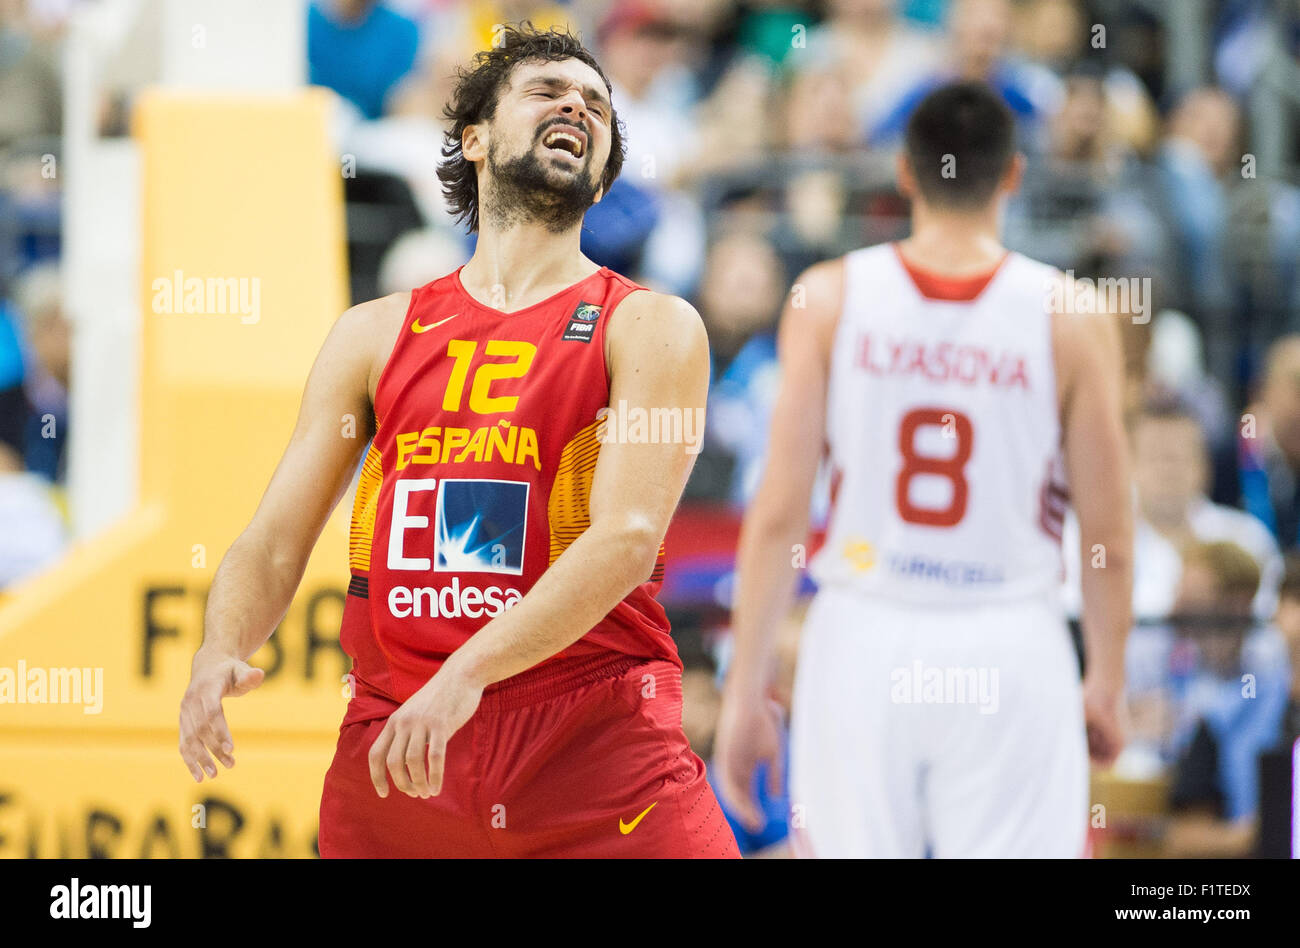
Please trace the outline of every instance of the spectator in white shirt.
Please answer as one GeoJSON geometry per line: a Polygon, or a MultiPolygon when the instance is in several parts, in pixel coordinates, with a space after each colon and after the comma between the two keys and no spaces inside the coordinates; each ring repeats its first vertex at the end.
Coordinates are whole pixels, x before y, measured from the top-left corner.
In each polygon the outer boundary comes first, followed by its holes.
{"type": "MultiPolygon", "coordinates": [[[[1205,435],[1196,417],[1175,402],[1149,403],[1130,425],[1137,513],[1134,543],[1134,616],[1139,622],[1164,620],[1172,608],[1182,571],[1182,548],[1194,542],[1232,541],[1247,551],[1256,561],[1263,576],[1252,608],[1257,619],[1268,621],[1274,613],[1283,566],[1279,547],[1267,527],[1253,515],[1232,507],[1213,503],[1207,496],[1209,469],[1205,435]]],[[[1078,527],[1072,513],[1067,516],[1062,543],[1066,568],[1065,603],[1070,614],[1077,616],[1080,609],[1078,527]]]]}

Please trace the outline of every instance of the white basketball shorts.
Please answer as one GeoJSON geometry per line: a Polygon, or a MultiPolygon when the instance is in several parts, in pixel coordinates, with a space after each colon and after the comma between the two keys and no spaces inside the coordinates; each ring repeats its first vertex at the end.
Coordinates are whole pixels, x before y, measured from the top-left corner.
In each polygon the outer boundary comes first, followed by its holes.
{"type": "Polygon", "coordinates": [[[924,609],[824,588],[809,607],[800,648],[791,718],[791,843],[796,855],[823,857],[1080,857],[1084,852],[1088,815],[1088,759],[1078,664],[1061,609],[1049,600],[924,609]]]}

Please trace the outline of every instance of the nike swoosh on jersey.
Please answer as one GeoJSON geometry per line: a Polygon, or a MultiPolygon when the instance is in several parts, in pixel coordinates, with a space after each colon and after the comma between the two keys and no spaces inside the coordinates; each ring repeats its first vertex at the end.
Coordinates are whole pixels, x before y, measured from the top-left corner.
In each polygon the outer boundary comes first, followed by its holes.
{"type": "Polygon", "coordinates": [[[418,317],[412,322],[412,331],[418,334],[426,332],[456,318],[459,314],[452,315],[427,326],[421,326],[418,317]]]}
{"type": "Polygon", "coordinates": [[[625,823],[620,817],[619,826],[620,832],[624,835],[631,833],[648,813],[658,804],[656,800],[629,823],[625,823]]]}

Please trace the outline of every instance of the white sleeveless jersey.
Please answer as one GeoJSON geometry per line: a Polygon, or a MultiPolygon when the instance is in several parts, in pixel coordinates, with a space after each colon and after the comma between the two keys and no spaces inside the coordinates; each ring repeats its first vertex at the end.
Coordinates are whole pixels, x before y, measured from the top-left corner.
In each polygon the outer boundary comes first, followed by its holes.
{"type": "Polygon", "coordinates": [[[818,583],[899,602],[938,606],[1058,596],[1062,572],[1059,536],[1066,502],[1048,297],[1055,269],[1010,252],[974,299],[955,301],[925,297],[892,243],[854,251],[845,257],[844,303],[835,336],[828,386],[827,433],[834,491],[826,539],[810,565],[818,583]]]}

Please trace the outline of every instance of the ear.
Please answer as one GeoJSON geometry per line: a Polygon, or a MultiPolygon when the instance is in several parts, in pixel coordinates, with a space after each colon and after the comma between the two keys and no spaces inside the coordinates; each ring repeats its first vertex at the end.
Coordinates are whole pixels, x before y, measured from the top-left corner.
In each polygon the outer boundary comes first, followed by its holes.
{"type": "Polygon", "coordinates": [[[1023,153],[1017,152],[1013,157],[999,184],[999,190],[1002,195],[1010,195],[1019,190],[1026,165],[1026,159],[1023,153]]]}
{"type": "MultiPolygon", "coordinates": [[[[608,189],[604,183],[604,174],[602,171],[601,179],[601,183],[599,184],[592,201],[593,206],[601,201],[608,189]]],[[[606,170],[608,170],[608,158],[607,160],[606,170]]]]}
{"type": "Polygon", "coordinates": [[[486,123],[467,125],[462,134],[462,153],[465,159],[471,163],[485,160],[488,152],[488,132],[486,123]]]}
{"type": "Polygon", "coordinates": [[[918,194],[918,190],[915,175],[904,151],[900,149],[897,153],[895,161],[895,167],[896,179],[899,191],[903,196],[914,202],[918,194]]]}

